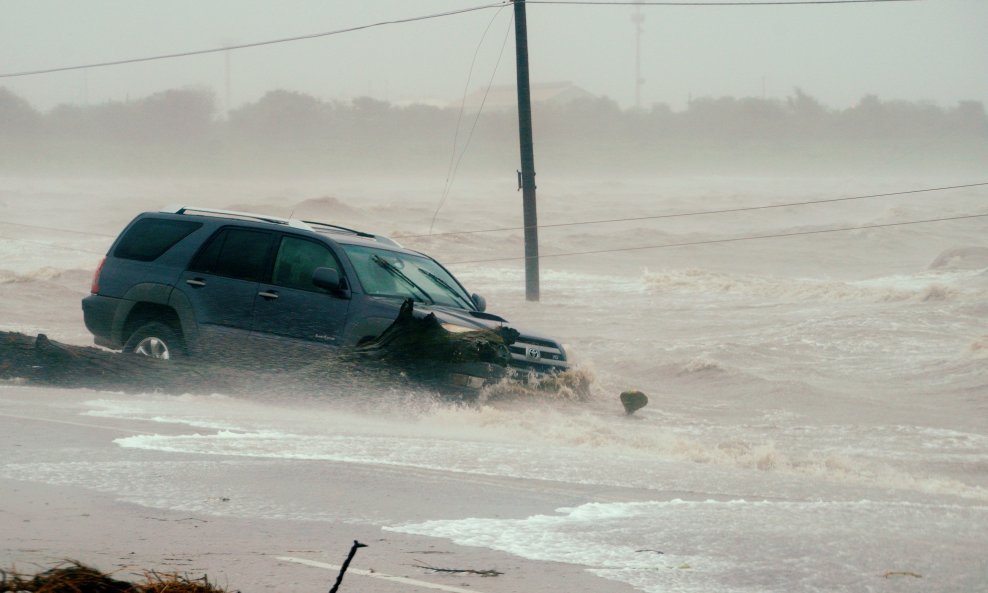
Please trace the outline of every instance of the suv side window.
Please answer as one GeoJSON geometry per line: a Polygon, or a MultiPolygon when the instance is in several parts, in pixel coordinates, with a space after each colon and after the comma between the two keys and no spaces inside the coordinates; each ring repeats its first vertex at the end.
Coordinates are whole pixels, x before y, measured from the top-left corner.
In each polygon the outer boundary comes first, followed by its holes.
{"type": "Polygon", "coordinates": [[[339,263],[333,253],[326,246],[316,242],[292,236],[284,236],[282,240],[275,260],[272,283],[285,287],[311,291],[323,291],[312,284],[312,275],[317,268],[324,267],[341,271],[339,263]]]}
{"type": "Polygon", "coordinates": [[[113,256],[118,258],[148,262],[155,260],[180,241],[202,226],[200,222],[154,218],[145,218],[135,222],[121,239],[114,251],[113,256]]]}
{"type": "Polygon", "coordinates": [[[211,274],[249,281],[259,281],[263,278],[268,255],[274,242],[274,234],[267,232],[237,228],[224,228],[216,234],[190,265],[190,271],[211,274]]]}

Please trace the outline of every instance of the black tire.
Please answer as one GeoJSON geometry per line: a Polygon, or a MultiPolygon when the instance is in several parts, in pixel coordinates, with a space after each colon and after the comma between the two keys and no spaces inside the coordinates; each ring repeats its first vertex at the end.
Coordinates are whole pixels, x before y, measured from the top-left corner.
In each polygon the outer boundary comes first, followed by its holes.
{"type": "Polygon", "coordinates": [[[180,336],[172,327],[160,322],[150,322],[141,326],[133,333],[124,346],[124,351],[163,360],[181,358],[186,355],[180,336]]]}

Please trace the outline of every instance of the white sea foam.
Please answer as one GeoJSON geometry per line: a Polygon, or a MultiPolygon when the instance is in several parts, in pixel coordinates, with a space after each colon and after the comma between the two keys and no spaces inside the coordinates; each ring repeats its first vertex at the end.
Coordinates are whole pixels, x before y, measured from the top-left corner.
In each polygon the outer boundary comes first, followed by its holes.
{"type": "Polygon", "coordinates": [[[137,420],[155,423],[183,425],[198,428],[222,430],[236,428],[230,420],[198,418],[191,414],[200,404],[209,403],[214,405],[230,398],[222,395],[202,396],[185,395],[181,396],[158,396],[145,394],[143,399],[104,399],[87,401],[86,405],[92,408],[82,414],[86,416],[137,420]]]}
{"type": "Polygon", "coordinates": [[[880,487],[988,501],[988,491],[981,485],[934,473],[913,474],[890,463],[924,459],[979,463],[988,445],[982,437],[954,432],[939,434],[903,428],[873,433],[864,440],[853,426],[795,427],[766,439],[760,427],[687,426],[619,423],[592,413],[574,413],[529,406],[501,408],[488,406],[471,409],[439,405],[415,418],[373,420],[326,410],[265,410],[265,406],[223,399],[205,398],[171,402],[160,396],[148,400],[94,401],[98,416],[127,418],[216,430],[204,432],[128,436],[114,441],[123,448],[193,454],[322,461],[406,467],[461,473],[610,486],[688,490],[696,488],[697,470],[722,473],[724,483],[743,483],[747,472],[755,471],[775,476],[765,487],[790,488],[801,478],[854,484],[867,488],[880,487]],[[895,457],[881,454],[891,446],[895,457]],[[849,441],[862,444],[852,448],[844,444],[849,441]],[[199,408],[190,414],[189,403],[199,408]]]}
{"type": "Polygon", "coordinates": [[[864,500],[851,502],[791,502],[731,500],[684,501],[678,500],[623,503],[590,503],[578,507],[557,509],[555,514],[516,519],[475,518],[431,521],[393,526],[389,530],[451,539],[456,544],[492,548],[527,558],[580,565],[603,577],[627,582],[646,592],[667,593],[786,591],[816,592],[869,590],[878,583],[883,572],[899,568],[922,573],[929,582],[953,582],[953,590],[982,586],[984,573],[976,568],[979,552],[974,546],[988,526],[988,507],[894,503],[864,500]],[[946,574],[936,556],[929,554],[923,539],[931,527],[971,564],[964,574],[946,574]]]}
{"type": "MultiPolygon", "coordinates": [[[[252,489],[243,485],[254,470],[269,472],[282,470],[282,466],[274,467],[272,462],[237,459],[163,461],[153,460],[114,461],[94,459],[88,461],[37,463],[14,463],[0,464],[0,478],[32,481],[88,489],[113,495],[120,500],[141,506],[208,515],[276,519],[352,522],[369,521],[370,517],[356,515],[352,510],[342,511],[327,507],[316,493],[300,493],[284,498],[280,504],[272,504],[271,493],[252,489]],[[304,494],[316,494],[307,498],[304,494]]],[[[275,484],[276,489],[294,487],[286,475],[285,484],[275,484]]]]}

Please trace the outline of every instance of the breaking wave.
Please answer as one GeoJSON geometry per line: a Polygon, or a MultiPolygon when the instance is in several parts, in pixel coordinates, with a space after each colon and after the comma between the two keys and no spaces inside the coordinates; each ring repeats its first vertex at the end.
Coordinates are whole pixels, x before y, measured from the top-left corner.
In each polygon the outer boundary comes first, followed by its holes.
{"type": "Polygon", "coordinates": [[[684,364],[678,372],[677,375],[695,375],[703,373],[724,373],[729,370],[716,361],[701,356],[693,359],[684,364]]]}
{"type": "Polygon", "coordinates": [[[971,343],[970,350],[971,354],[976,358],[981,359],[988,359],[988,335],[985,335],[971,343]]]}
{"type": "Polygon", "coordinates": [[[929,269],[972,269],[979,270],[988,268],[988,247],[972,246],[948,249],[944,251],[929,265],[929,269]]]}
{"type": "Polygon", "coordinates": [[[850,282],[821,280],[805,278],[782,278],[724,273],[694,268],[644,273],[643,279],[648,289],[654,293],[673,292],[677,293],[688,292],[716,295],[732,295],[744,297],[760,297],[778,300],[817,301],[834,302],[851,301],[881,303],[886,302],[931,302],[951,300],[960,295],[969,293],[973,296],[983,295],[985,290],[966,290],[953,285],[956,279],[939,274],[911,277],[892,277],[850,282]]]}
{"type": "MultiPolygon", "coordinates": [[[[120,447],[181,453],[274,459],[298,459],[423,468],[458,473],[626,487],[692,490],[713,471],[722,483],[749,483],[752,470],[769,475],[764,487],[776,490],[795,477],[940,495],[988,501],[988,490],[939,472],[913,472],[897,467],[900,460],[884,458],[868,449],[845,451],[840,448],[849,426],[819,426],[766,438],[763,427],[736,427],[689,423],[662,410],[658,400],[653,416],[626,422],[616,403],[607,410],[588,411],[586,403],[565,407],[556,402],[510,402],[505,405],[462,406],[437,403],[412,412],[415,418],[344,413],[330,407],[280,408],[221,398],[196,398],[197,406],[161,397],[142,400],[99,400],[89,402],[95,416],[129,418],[174,425],[187,424],[192,432],[136,435],[115,440],[120,447]],[[667,417],[668,422],[655,423],[655,417],[667,417]]],[[[958,436],[897,431],[876,435],[875,450],[917,442],[920,436],[924,447],[908,446],[922,465],[929,456],[942,456],[943,451],[928,448],[934,445],[954,451],[961,461],[976,461],[978,452],[957,446],[958,436]]]]}
{"type": "Polygon", "coordinates": [[[13,271],[4,269],[0,270],[0,284],[22,283],[53,280],[62,276],[66,270],[46,266],[32,270],[21,272],[20,273],[13,271]]]}

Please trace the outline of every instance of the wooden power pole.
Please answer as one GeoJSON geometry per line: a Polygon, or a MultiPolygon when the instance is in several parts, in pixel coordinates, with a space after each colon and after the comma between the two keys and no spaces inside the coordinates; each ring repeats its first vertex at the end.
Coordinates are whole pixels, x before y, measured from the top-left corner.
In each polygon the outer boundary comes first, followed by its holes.
{"type": "Polygon", "coordinates": [[[525,0],[513,0],[516,38],[516,64],[520,145],[521,159],[520,186],[523,193],[523,215],[525,248],[526,298],[530,301],[540,301],[540,285],[535,174],[528,54],[526,11],[525,0]]]}

